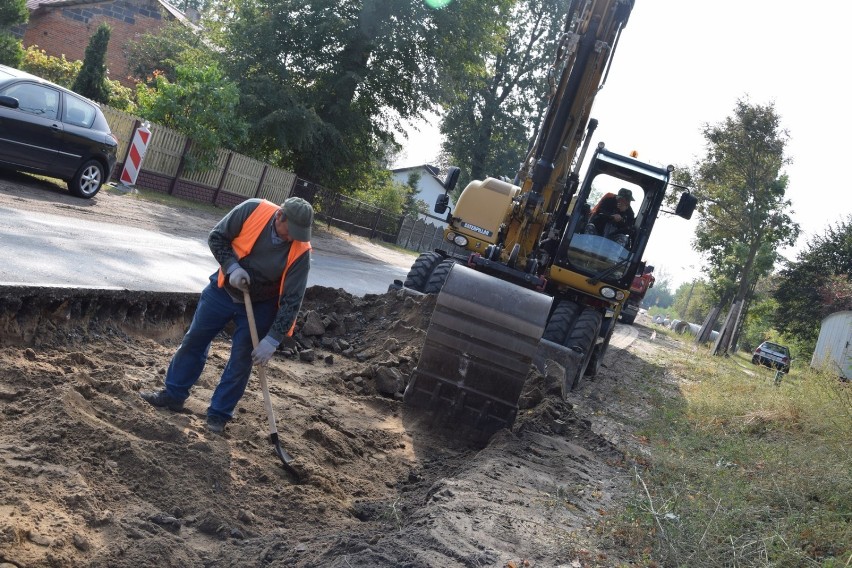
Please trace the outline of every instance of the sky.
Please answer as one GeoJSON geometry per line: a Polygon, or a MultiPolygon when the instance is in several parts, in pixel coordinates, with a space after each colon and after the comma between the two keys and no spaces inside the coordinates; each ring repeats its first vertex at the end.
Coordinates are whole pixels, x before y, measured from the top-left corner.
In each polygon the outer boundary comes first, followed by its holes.
{"type": "MultiPolygon", "coordinates": [[[[733,114],[737,100],[746,98],[753,104],[773,104],[790,136],[786,151],[792,163],[783,170],[789,177],[787,196],[792,202],[791,217],[800,225],[802,233],[795,247],[779,251],[791,261],[811,238],[852,213],[852,189],[838,172],[851,158],[844,136],[852,134],[852,101],[848,58],[852,55],[852,2],[841,0],[810,0],[806,3],[777,0],[637,0],[615,54],[607,82],[595,100],[591,115],[600,121],[592,143],[605,142],[608,149],[624,154],[636,149],[640,159],[656,165],[691,165],[704,154],[703,124],[718,124],[733,114]]],[[[645,260],[669,277],[670,290],[701,276],[702,257],[691,248],[696,223],[663,213],[658,220],[645,253],[645,260]]],[[[435,121],[414,125],[409,131],[410,139],[396,166],[431,163],[439,151],[440,137],[435,121]]]]}

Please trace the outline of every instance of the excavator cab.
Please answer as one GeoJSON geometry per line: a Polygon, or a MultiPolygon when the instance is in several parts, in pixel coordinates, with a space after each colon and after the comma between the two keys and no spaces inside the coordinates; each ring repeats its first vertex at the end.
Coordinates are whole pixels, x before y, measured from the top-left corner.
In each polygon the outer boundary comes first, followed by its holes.
{"type": "Polygon", "coordinates": [[[601,142],[596,150],[577,197],[576,203],[588,204],[592,195],[617,196],[620,192],[633,199],[629,203],[633,221],[627,228],[601,221],[602,214],[596,211],[599,203],[587,213],[583,207],[575,207],[562,235],[549,276],[551,283],[569,285],[596,296],[602,296],[600,284],[604,283],[626,293],[641,260],[668,186],[672,167],[660,168],[608,151],[601,142]],[[596,219],[598,224],[587,229],[590,219],[596,219]]]}

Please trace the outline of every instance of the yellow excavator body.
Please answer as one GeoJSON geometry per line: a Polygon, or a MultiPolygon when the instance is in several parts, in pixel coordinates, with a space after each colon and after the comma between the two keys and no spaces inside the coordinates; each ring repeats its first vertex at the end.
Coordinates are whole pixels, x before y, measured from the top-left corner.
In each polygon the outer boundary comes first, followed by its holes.
{"type": "MultiPolygon", "coordinates": [[[[468,183],[447,217],[446,242],[464,250],[460,253],[439,249],[420,255],[405,281],[391,286],[417,293],[437,293],[436,307],[417,366],[403,396],[407,407],[424,411],[436,423],[472,440],[485,441],[499,428],[512,427],[518,400],[530,367],[552,359],[564,367],[563,393],[566,397],[584,375],[594,375],[599,368],[634,275],[644,267],[642,256],[669,185],[672,166],[661,168],[610,151],[601,143],[596,147],[581,182],[580,174],[597,122],[589,117],[594,99],[604,82],[617,44],[634,5],[634,0],[573,0],[551,75],[558,78],[536,139],[513,183],[492,178],[468,183]],[[633,222],[599,235],[592,222],[593,196],[618,193],[632,197],[633,222]]],[[[675,214],[689,218],[695,206],[695,198],[685,192],[675,214]]],[[[449,171],[444,189],[451,191],[459,173],[449,171]]],[[[448,199],[442,195],[434,209],[440,214],[448,208],[448,199]]],[[[616,227],[622,218],[611,215],[605,227],[616,227]]]]}

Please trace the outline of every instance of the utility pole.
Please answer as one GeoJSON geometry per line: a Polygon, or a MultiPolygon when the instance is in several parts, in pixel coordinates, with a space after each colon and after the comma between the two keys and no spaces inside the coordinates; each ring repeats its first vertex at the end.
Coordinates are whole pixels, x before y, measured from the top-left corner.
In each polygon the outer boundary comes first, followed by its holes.
{"type": "Polygon", "coordinates": [[[688,309],[689,305],[694,289],[696,283],[696,279],[693,279],[690,290],[687,296],[684,307],[682,316],[685,318],[688,318],[688,309]]]}

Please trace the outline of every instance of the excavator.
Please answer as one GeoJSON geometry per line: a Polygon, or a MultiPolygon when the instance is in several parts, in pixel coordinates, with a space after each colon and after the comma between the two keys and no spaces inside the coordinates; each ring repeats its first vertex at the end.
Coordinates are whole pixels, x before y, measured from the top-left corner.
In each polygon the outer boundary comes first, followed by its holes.
{"type": "MultiPolygon", "coordinates": [[[[403,282],[397,281],[390,287],[416,294],[438,294],[421,354],[404,393],[405,406],[429,417],[433,424],[446,427],[471,440],[486,441],[498,430],[511,426],[517,414],[519,398],[532,364],[541,368],[555,362],[564,369],[562,391],[566,397],[583,377],[597,374],[635,275],[644,270],[643,254],[669,188],[673,167],[659,167],[639,161],[636,155],[619,155],[599,142],[580,177],[597,123],[590,115],[594,98],[605,82],[618,43],[634,5],[634,0],[572,0],[554,61],[552,93],[538,133],[513,182],[494,177],[469,182],[451,209],[448,196],[458,183],[459,168],[449,168],[444,181],[445,193],[438,197],[434,212],[446,215],[445,247],[420,254],[403,282]],[[596,198],[620,195],[631,196],[632,223],[620,231],[619,237],[589,229],[596,198]]],[[[696,207],[696,198],[685,187],[673,213],[688,220],[696,207]]]]}

